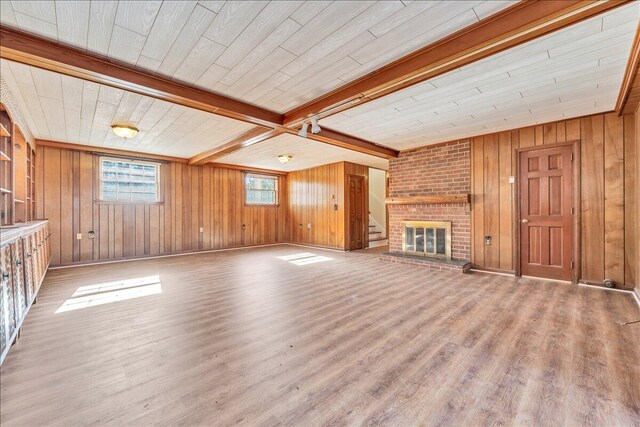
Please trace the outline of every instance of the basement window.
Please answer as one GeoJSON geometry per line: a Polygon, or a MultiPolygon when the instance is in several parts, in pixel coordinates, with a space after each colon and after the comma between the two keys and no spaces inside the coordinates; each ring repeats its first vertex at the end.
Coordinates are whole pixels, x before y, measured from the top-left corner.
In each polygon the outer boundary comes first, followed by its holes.
{"type": "Polygon", "coordinates": [[[247,173],[245,183],[246,187],[246,204],[259,205],[277,205],[278,201],[278,178],[274,176],[247,173]]]}
{"type": "Polygon", "coordinates": [[[160,163],[151,162],[102,157],[100,159],[100,201],[115,202],[155,203],[160,201],[159,196],[160,163]]]}

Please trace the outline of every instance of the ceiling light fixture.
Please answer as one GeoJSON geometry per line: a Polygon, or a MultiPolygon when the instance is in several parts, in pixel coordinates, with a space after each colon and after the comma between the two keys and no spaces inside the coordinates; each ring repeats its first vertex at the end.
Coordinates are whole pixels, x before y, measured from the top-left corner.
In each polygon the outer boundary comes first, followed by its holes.
{"type": "Polygon", "coordinates": [[[122,138],[124,139],[128,139],[133,137],[138,133],[138,129],[134,127],[126,125],[112,125],[112,130],[117,136],[122,138]]]}
{"type": "Polygon", "coordinates": [[[303,123],[301,128],[299,132],[298,131],[298,136],[305,138],[307,137],[308,129],[308,123],[303,123]]]}
{"type": "Polygon", "coordinates": [[[282,154],[277,156],[278,160],[283,164],[285,164],[292,159],[292,155],[291,155],[282,154]]]}
{"type": "Polygon", "coordinates": [[[319,125],[317,117],[313,117],[312,119],[311,117],[311,126],[312,124],[311,130],[313,134],[317,134],[321,132],[321,129],[319,125]]]}

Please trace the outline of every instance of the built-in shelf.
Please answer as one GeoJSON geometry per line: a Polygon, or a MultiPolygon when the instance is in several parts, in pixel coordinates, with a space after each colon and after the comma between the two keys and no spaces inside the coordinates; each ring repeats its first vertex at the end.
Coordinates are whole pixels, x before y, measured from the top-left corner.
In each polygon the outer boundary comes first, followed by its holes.
{"type": "Polygon", "coordinates": [[[4,137],[8,137],[12,136],[10,134],[5,127],[1,124],[0,125],[0,136],[4,137]]]}
{"type": "Polygon", "coordinates": [[[2,151],[0,151],[0,160],[5,161],[11,161],[11,158],[6,154],[2,151]]]}
{"type": "Polygon", "coordinates": [[[4,188],[0,188],[0,193],[7,194],[11,194],[11,190],[6,189],[4,188]]]}
{"type": "Polygon", "coordinates": [[[25,203],[24,201],[16,198],[15,200],[14,198],[15,203],[25,203]]]}
{"type": "Polygon", "coordinates": [[[390,197],[386,198],[386,204],[391,205],[413,205],[436,204],[466,204],[470,203],[470,194],[454,194],[452,195],[431,195],[425,196],[403,197],[390,197]]]}

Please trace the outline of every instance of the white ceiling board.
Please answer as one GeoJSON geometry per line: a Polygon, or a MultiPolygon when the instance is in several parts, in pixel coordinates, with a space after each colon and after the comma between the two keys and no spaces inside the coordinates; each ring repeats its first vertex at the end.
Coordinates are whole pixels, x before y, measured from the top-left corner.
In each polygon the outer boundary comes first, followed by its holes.
{"type": "Polygon", "coordinates": [[[450,72],[393,94],[321,120],[328,127],[398,149],[405,149],[455,139],[612,110],[616,102],[640,15],[640,3],[636,2],[517,47],[450,72]]]}
{"type": "Polygon", "coordinates": [[[85,2],[62,1],[2,1],[0,19],[2,24],[11,26],[122,61],[140,68],[189,83],[280,112],[289,110],[481,19],[507,7],[514,2],[469,0],[465,1],[292,1],[111,1],[94,0],[85,2]]]}
{"type": "Polygon", "coordinates": [[[24,114],[35,138],[95,146],[128,150],[179,157],[189,157],[225,143],[251,129],[253,125],[239,121],[94,83],[8,61],[0,60],[2,76],[24,114]],[[140,131],[136,137],[125,141],[116,137],[110,129],[114,123],[126,123],[138,127],[140,131]]]}
{"type": "Polygon", "coordinates": [[[282,171],[292,171],[305,169],[341,161],[347,161],[381,169],[388,169],[388,160],[360,153],[289,134],[284,134],[232,153],[216,160],[221,163],[231,164],[282,171]],[[279,163],[277,156],[282,154],[292,155],[292,160],[285,164],[279,163]]]}

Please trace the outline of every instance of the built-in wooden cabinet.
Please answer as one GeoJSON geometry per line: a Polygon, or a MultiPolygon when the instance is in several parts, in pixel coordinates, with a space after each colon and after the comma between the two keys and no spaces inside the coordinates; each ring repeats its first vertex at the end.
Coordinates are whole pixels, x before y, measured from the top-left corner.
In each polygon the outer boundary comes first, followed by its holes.
{"type": "Polygon", "coordinates": [[[0,250],[1,286],[0,295],[0,364],[4,360],[13,342],[18,338],[21,325],[29,309],[34,302],[47,270],[51,258],[49,225],[47,221],[35,221],[12,227],[5,227],[0,232],[1,245],[0,250]]]}
{"type": "Polygon", "coordinates": [[[25,207],[26,211],[25,213],[26,221],[32,221],[36,219],[35,190],[35,161],[36,155],[35,150],[28,146],[27,147],[27,152],[26,183],[26,192],[25,207]]]}
{"type": "Polygon", "coordinates": [[[10,116],[0,103],[0,226],[8,225],[35,220],[35,150],[27,141],[18,126],[12,121],[10,116]]]}
{"type": "Polygon", "coordinates": [[[13,154],[13,145],[11,135],[11,131],[13,127],[12,123],[8,114],[4,109],[0,109],[0,225],[4,225],[13,223],[13,171],[14,167],[13,154]]]}

